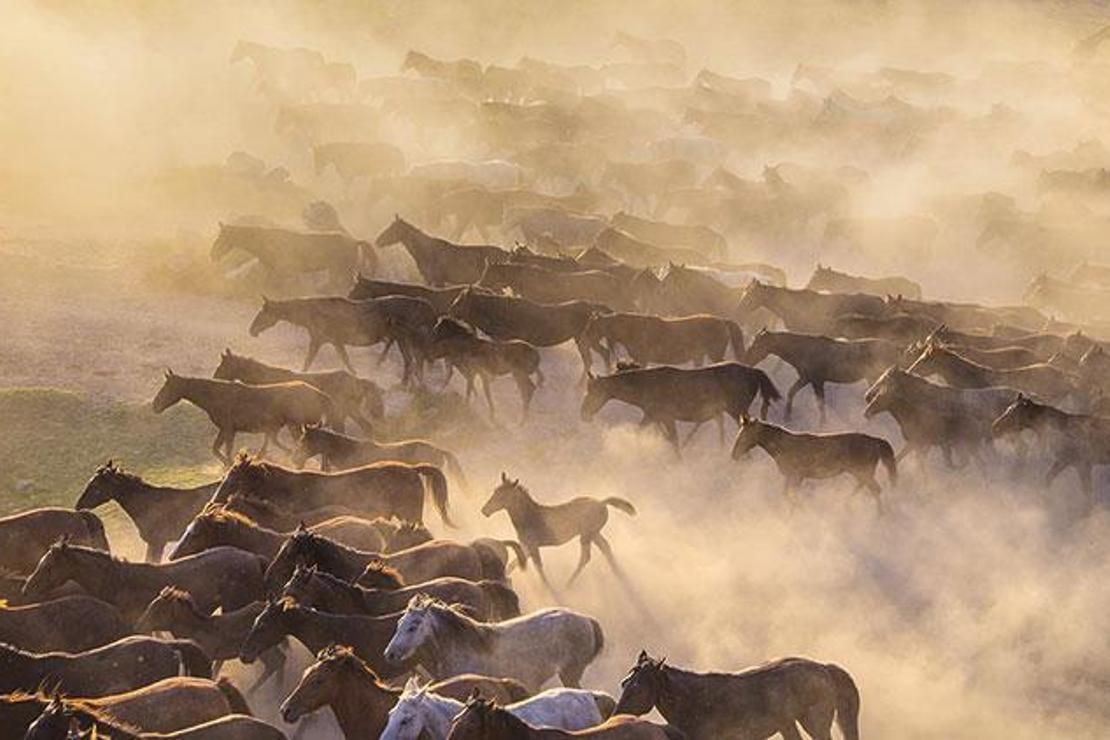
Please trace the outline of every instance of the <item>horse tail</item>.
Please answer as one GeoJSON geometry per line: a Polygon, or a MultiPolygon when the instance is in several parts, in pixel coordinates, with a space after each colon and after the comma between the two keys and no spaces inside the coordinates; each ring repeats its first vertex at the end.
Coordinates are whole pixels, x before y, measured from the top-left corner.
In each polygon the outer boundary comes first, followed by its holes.
{"type": "Polygon", "coordinates": [[[216,682],[216,687],[223,695],[232,713],[253,716],[251,709],[245,698],[242,694],[230,679],[226,677],[220,677],[216,682]]]}
{"type": "Polygon", "coordinates": [[[764,371],[755,368],[759,392],[762,397],[765,401],[777,401],[782,398],[781,394],[769,377],[764,371]]]}
{"type": "Polygon", "coordinates": [[[590,657],[590,662],[597,658],[604,648],[605,642],[604,634],[601,625],[596,619],[589,618],[592,628],[594,647],[593,651],[590,657]]]}
{"type": "Polygon", "coordinates": [[[458,481],[460,487],[465,493],[469,493],[469,483],[461,466],[456,456],[451,451],[443,450],[443,455],[444,465],[452,477],[458,481]]]}
{"type": "Polygon", "coordinates": [[[170,641],[179,661],[180,668],[184,675],[212,679],[212,660],[200,646],[191,640],[180,639],[170,641]]]}
{"type": "Polygon", "coordinates": [[[505,562],[497,548],[497,543],[484,541],[480,539],[473,542],[471,546],[479,557],[483,580],[504,580],[506,576],[505,571],[505,562]]]}
{"type": "Polygon", "coordinates": [[[728,332],[729,342],[732,348],[734,358],[738,361],[743,361],[745,353],[745,340],[743,331],[737,322],[730,320],[725,320],[726,327],[728,332]]]}
{"type": "Polygon", "coordinates": [[[522,570],[526,570],[528,557],[526,552],[520,543],[515,540],[508,539],[506,540],[497,540],[500,544],[513,551],[517,558],[516,565],[522,570]]]}
{"type": "Polygon", "coordinates": [[[607,506],[611,506],[631,516],[636,515],[636,510],[632,503],[620,497],[608,497],[601,502],[607,506]]]}
{"type": "Polygon", "coordinates": [[[880,460],[887,471],[892,488],[897,485],[897,465],[892,447],[886,440],[882,440],[879,452],[880,460]]]}
{"type": "Polygon", "coordinates": [[[379,419],[383,418],[385,414],[384,403],[380,387],[374,381],[356,376],[356,380],[361,394],[360,401],[372,418],[379,419]]]}
{"type": "Polygon", "coordinates": [[[858,689],[854,681],[848,672],[834,664],[825,664],[833,684],[836,708],[836,722],[845,740],[859,740],[859,723],[860,697],[858,689]]]}
{"type": "Polygon", "coordinates": [[[91,511],[82,510],[78,512],[84,524],[88,534],[89,541],[92,547],[106,552],[110,552],[110,548],[102,521],[96,514],[91,511]]]}
{"type": "Polygon", "coordinates": [[[416,465],[416,471],[424,483],[426,489],[430,491],[435,506],[445,525],[452,528],[458,528],[450,519],[448,511],[448,489],[446,477],[438,467],[428,464],[416,465]]]}
{"type": "Polygon", "coordinates": [[[480,581],[477,584],[491,604],[491,621],[500,621],[521,615],[519,599],[514,590],[502,582],[488,579],[480,581]]]}

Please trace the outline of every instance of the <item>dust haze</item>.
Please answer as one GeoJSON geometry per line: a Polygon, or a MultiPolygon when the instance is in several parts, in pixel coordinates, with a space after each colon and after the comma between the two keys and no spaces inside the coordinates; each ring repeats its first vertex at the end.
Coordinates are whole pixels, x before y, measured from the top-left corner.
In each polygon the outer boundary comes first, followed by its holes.
{"type": "MultiPolygon", "coordinates": [[[[763,261],[786,269],[790,287],[802,287],[818,261],[855,274],[902,274],[920,282],[929,298],[1019,305],[1025,285],[1041,271],[1060,275],[1084,258],[1099,261],[1110,230],[1107,194],[1046,187],[1040,170],[1107,167],[1110,50],[1079,58],[1075,44],[1110,22],[1110,10],[1095,2],[435,2],[99,3],[10,1],[0,38],[0,386],[73,389],[105,405],[149,402],[164,368],[208,376],[224,346],[289,366],[300,366],[304,339],[292,329],[247,336],[260,289],[248,263],[227,274],[207,256],[219,222],[244,219],[301,229],[305,204],[326,199],[357,238],[373,240],[399,207],[387,198],[370,204],[373,183],[345,187],[333,172],[316,173],[305,142],[274,127],[278,103],[259,89],[250,62],[229,60],[238,40],[319,50],[330,61],[351,64],[360,79],[397,75],[406,50],[511,67],[522,57],[589,66],[627,59],[611,45],[615,32],[680,41],[687,52],[684,85],[701,69],[772,83],[771,109],[823,112],[835,134],[812,136],[766,133],[730,143],[722,167],[758,181],[767,165],[785,162],[832,177],[843,189],[835,218],[852,222],[849,238],[837,239],[824,212],[791,230],[754,229],[728,238],[733,262],[763,261]],[[942,83],[881,83],[883,69],[939,73],[942,83]]],[[[907,462],[885,518],[843,481],[806,487],[799,510],[785,506],[775,465],[758,451],[734,463],[707,424],[677,463],[666,442],[613,402],[590,424],[579,419],[578,357],[567,347],[543,351],[547,376],[527,426],[515,426],[518,399],[507,380],[497,383],[498,422],[489,422],[481,405],[435,440],[458,452],[475,492],[451,494],[466,536],[513,534],[503,514],[486,521],[477,511],[503,470],[547,501],[578,495],[627,497],[640,511],[634,519],[612,512],[608,532],[626,576],[621,580],[596,555],[580,582],[557,593],[558,601],[601,619],[607,648],[586,674],[587,685],[613,692],[641,648],[697,670],[734,670],[784,655],[803,655],[845,666],[861,687],[863,736],[874,738],[1096,738],[1110,732],[1110,557],[1110,517],[1104,507],[1081,517],[1081,493],[1071,472],[1046,491],[1039,468],[1017,466],[1005,453],[986,471],[907,462]]],[[[398,145],[411,163],[477,156],[472,143],[443,124],[424,137],[400,117],[385,117],[375,137],[398,145]]],[[[863,419],[860,387],[835,387],[828,429],[859,429],[900,441],[890,418],[863,419]]],[[[37,483],[34,473],[0,474],[4,512],[18,510],[28,484],[44,502],[71,506],[78,490],[37,483]]],[[[393,360],[378,368],[363,349],[355,350],[358,369],[388,387],[390,411],[412,410],[393,360]]],[[[220,473],[201,441],[190,463],[165,464],[163,477],[212,478],[220,473]]],[[[513,574],[527,610],[553,602],[532,572],[513,574]]],[[[142,547],[117,511],[109,519],[114,548],[137,557],[142,547]]],[[[399,248],[380,253],[388,279],[415,279],[411,263],[399,248]]],[[[572,544],[547,556],[556,584],[563,584],[579,553],[572,544]]],[[[89,432],[86,442],[141,470],[146,461],[89,432]]],[[[38,447],[56,443],[30,423],[3,431],[38,447]]],[[[817,428],[812,395],[801,393],[794,428],[817,428]]],[[[703,134],[668,110],[671,136],[703,134]]],[[[509,247],[522,237],[508,230],[491,234],[490,242],[509,247]]],[[[636,102],[648,117],[665,84],[636,102]]],[[[626,158],[646,156],[648,141],[630,140],[626,158]]],[[[789,386],[790,368],[774,368],[776,384],[789,386]]],[[[326,349],[320,365],[339,366],[326,349]]],[[[483,241],[472,230],[456,241],[483,241]]]]}

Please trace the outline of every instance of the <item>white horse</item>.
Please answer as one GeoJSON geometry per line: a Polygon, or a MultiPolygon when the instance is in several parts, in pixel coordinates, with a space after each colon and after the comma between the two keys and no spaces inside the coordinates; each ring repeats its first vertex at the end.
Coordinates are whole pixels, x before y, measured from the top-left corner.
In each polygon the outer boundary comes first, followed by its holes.
{"type": "MultiPolygon", "coordinates": [[[[592,727],[604,721],[615,706],[614,700],[606,693],[565,687],[549,689],[528,699],[506,706],[506,710],[533,726],[550,727],[571,731],[592,727]]],[[[415,678],[410,678],[399,700],[390,711],[387,724],[379,740],[416,740],[424,734],[432,740],[445,740],[449,733],[452,721],[465,707],[465,703],[427,691],[429,684],[421,687],[415,678]]]]}
{"type": "Polygon", "coordinates": [[[502,622],[488,623],[475,620],[452,607],[421,594],[413,597],[397,624],[395,631],[384,652],[386,659],[393,662],[416,661],[437,681],[466,673],[473,673],[517,679],[534,694],[549,679],[558,676],[564,686],[577,688],[586,668],[602,649],[604,640],[600,625],[596,620],[570,610],[557,608],[545,609],[502,622]]]}

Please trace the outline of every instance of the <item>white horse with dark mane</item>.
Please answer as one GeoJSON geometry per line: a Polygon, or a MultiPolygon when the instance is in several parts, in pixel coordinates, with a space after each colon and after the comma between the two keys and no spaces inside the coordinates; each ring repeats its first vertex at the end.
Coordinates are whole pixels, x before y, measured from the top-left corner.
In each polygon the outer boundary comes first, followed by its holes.
{"type": "Polygon", "coordinates": [[[386,659],[394,662],[413,661],[420,664],[436,681],[466,673],[473,673],[517,679],[534,693],[549,679],[558,676],[564,686],[578,688],[585,669],[601,651],[604,641],[601,626],[596,620],[568,609],[554,608],[540,610],[509,620],[491,623],[474,620],[457,609],[421,594],[412,599],[397,624],[394,634],[384,652],[386,659]]]}
{"type": "MultiPolygon", "coordinates": [[[[549,689],[522,701],[506,706],[506,710],[533,726],[548,727],[571,731],[592,727],[604,721],[615,707],[615,700],[606,693],[573,688],[562,687],[549,689]]],[[[380,736],[380,740],[416,740],[423,737],[433,740],[445,740],[449,733],[453,719],[465,708],[465,703],[430,692],[427,684],[420,686],[416,678],[410,678],[400,698],[390,711],[387,725],[380,736]]]]}

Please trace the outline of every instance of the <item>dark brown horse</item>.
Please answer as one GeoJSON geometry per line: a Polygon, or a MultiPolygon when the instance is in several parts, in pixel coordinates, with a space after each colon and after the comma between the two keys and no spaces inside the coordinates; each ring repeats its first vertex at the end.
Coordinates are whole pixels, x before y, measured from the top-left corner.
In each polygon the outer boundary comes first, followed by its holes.
{"type": "Polygon", "coordinates": [[[526,419],[536,387],[542,382],[543,376],[540,366],[540,354],[534,346],[523,340],[493,340],[480,337],[472,327],[452,317],[443,317],[436,323],[431,336],[431,355],[446,359],[448,366],[448,381],[453,370],[457,368],[466,381],[466,398],[468,403],[474,391],[475,379],[480,379],[492,418],[495,414],[490,388],[491,379],[509,374],[514,380],[521,396],[522,408],[522,423],[526,419]]]}
{"type": "Polygon", "coordinates": [[[107,552],[109,548],[102,521],[91,512],[50,507],[30,510],[0,518],[0,568],[26,575],[34,570],[39,560],[52,544],[63,537],[76,544],[86,545],[107,552]]]}
{"type": "Polygon", "coordinates": [[[446,478],[438,467],[426,464],[412,465],[394,462],[376,463],[336,473],[297,471],[241,456],[228,471],[213,497],[213,502],[224,502],[232,495],[241,491],[251,496],[264,499],[295,511],[332,505],[345,506],[369,518],[395,516],[408,521],[423,522],[424,495],[426,489],[445,524],[452,526],[448,512],[448,490],[446,478]]]}
{"type": "Polygon", "coordinates": [[[238,433],[258,433],[266,435],[259,454],[263,454],[271,442],[284,449],[277,436],[283,428],[295,430],[306,424],[320,424],[334,413],[331,399],[317,389],[302,382],[288,382],[263,385],[250,385],[239,382],[177,375],[167,369],[163,385],[151,403],[152,409],[158,414],[182,400],[188,400],[205,412],[219,431],[211,448],[216,457],[226,464],[231,465],[235,438],[238,433]]]}
{"type": "Polygon", "coordinates": [[[487,518],[502,510],[507,512],[520,542],[528,556],[534,561],[542,578],[547,582],[540,551],[541,547],[554,547],[564,544],[577,537],[580,543],[580,560],[570,579],[572,583],[590,560],[592,544],[596,546],[615,569],[617,568],[610,545],[601,532],[608,520],[608,508],[613,507],[631,516],[636,514],[635,506],[623,498],[611,497],[600,500],[588,497],[578,497],[559,504],[546,505],[536,502],[519,480],[510,480],[503,471],[500,483],[480,511],[487,518]]]}
{"type": "MultiPolygon", "coordinates": [[[[398,574],[387,588],[367,588],[348,581],[312,566],[306,567],[298,565],[280,595],[291,597],[300,604],[331,613],[381,615],[403,610],[415,594],[424,593],[447,603],[459,605],[477,619],[488,620],[508,619],[520,614],[519,602],[515,593],[503,582],[488,580],[475,582],[460,578],[444,577],[403,587],[398,574]]],[[[397,572],[383,565],[378,574],[383,570],[397,572]]]]}
{"type": "Polygon", "coordinates": [[[533,265],[510,262],[487,264],[477,284],[496,291],[510,289],[517,295],[538,303],[555,304],[580,300],[627,309],[632,307],[632,298],[627,283],[605,271],[587,270],[573,272],[559,271],[533,265]]]}
{"type": "Polygon", "coordinates": [[[685,740],[686,735],[675,728],[628,716],[616,716],[595,727],[577,731],[533,727],[492,701],[473,696],[468,701],[464,709],[454,720],[447,740],[572,740],[576,738],[587,738],[597,740],[685,740]]]}
{"type": "Polygon", "coordinates": [[[582,359],[584,376],[590,366],[589,349],[581,336],[591,316],[595,313],[609,313],[606,307],[582,301],[574,301],[556,304],[541,304],[522,298],[485,294],[468,289],[461,292],[451,308],[451,315],[484,332],[496,340],[522,340],[537,348],[556,346],[567,341],[574,341],[582,359]]]}
{"type": "MultiPolygon", "coordinates": [[[[168,585],[151,601],[134,625],[141,632],[169,632],[178,638],[192,640],[215,662],[213,673],[217,674],[223,661],[237,659],[239,649],[265,604],[260,600],[239,608],[215,614],[202,611],[188,592],[168,585]]],[[[263,671],[248,690],[251,694],[273,676],[280,682],[284,672],[286,656],[284,649],[280,646],[261,654],[263,671]]]]}
{"type": "Polygon", "coordinates": [[[450,306],[467,285],[461,285],[438,288],[434,288],[414,283],[394,282],[367,278],[359,274],[347,297],[353,300],[363,300],[398,295],[422,299],[428,302],[441,315],[448,313],[450,306]]]}
{"type": "Polygon", "coordinates": [[[378,248],[400,243],[406,248],[426,282],[434,287],[475,283],[480,279],[486,263],[508,262],[509,253],[495,246],[468,246],[458,245],[429,235],[395,215],[394,220],[376,239],[375,243],[378,248]]]}
{"type": "Polygon", "coordinates": [[[295,381],[300,381],[316,388],[331,399],[334,414],[331,420],[341,428],[348,418],[365,430],[372,428],[370,419],[381,420],[384,416],[383,390],[375,383],[343,370],[320,372],[298,372],[267,364],[250,357],[235,354],[229,349],[225,349],[213,377],[217,379],[241,381],[250,384],[268,384],[295,381]]]}
{"type": "Polygon", "coordinates": [[[867,489],[882,513],[881,488],[875,477],[875,469],[880,462],[886,468],[892,488],[897,483],[897,467],[891,445],[884,439],[860,433],[807,434],[794,432],[766,422],[745,417],[740,420],[740,428],[732,449],[732,459],[738,460],[756,446],[761,447],[773,459],[784,478],[782,493],[792,505],[796,503],[795,490],[805,479],[826,479],[849,473],[856,481],[856,491],[867,489]]]}
{"type": "Polygon", "coordinates": [[[256,555],[229,547],[220,547],[171,563],[161,564],[135,563],[113,558],[110,554],[82,546],[69,544],[63,540],[50,547],[24,586],[24,591],[29,595],[49,591],[72,579],[87,591],[116,606],[127,621],[133,623],[165,586],[173,585],[188,589],[202,608],[210,611],[218,607],[230,611],[262,598],[265,560],[256,555]]]}
{"type": "Polygon", "coordinates": [[[186,488],[153,485],[146,482],[139,476],[125,471],[110,459],[106,464],[98,468],[88,483],[75,505],[77,510],[91,510],[114,500],[132,520],[141,538],[147,545],[146,561],[159,562],[167,543],[178,538],[192,519],[204,506],[219,485],[219,481],[186,488]]]}
{"type": "Polygon", "coordinates": [[[622,693],[614,713],[642,715],[656,708],[670,725],[682,731],[688,740],[763,740],[779,734],[785,740],[802,740],[797,724],[814,740],[832,740],[831,730],[834,718],[845,740],[858,740],[859,692],[851,676],[837,665],[800,658],[785,658],[736,673],[698,673],[673,667],[642,652],[622,684],[622,693]]]}
{"type": "MultiPolygon", "coordinates": [[[[402,692],[383,684],[374,670],[349,647],[332,645],[319,652],[313,665],[306,668],[298,684],[282,703],[280,709],[283,720],[291,723],[325,706],[329,705],[347,740],[360,740],[377,737],[385,727],[389,712],[402,692]]],[[[434,684],[429,689],[440,695],[464,701],[474,690],[501,703],[508,704],[527,698],[527,689],[514,680],[471,675],[463,675],[434,684]]]]}
{"type": "Polygon", "coordinates": [[[826,418],[825,383],[841,383],[848,384],[864,381],[872,382],[889,367],[898,362],[902,352],[897,344],[881,339],[844,340],[815,335],[789,332],[774,332],[763,329],[757,333],[748,350],[747,360],[752,366],[756,365],[769,355],[775,355],[793,367],[799,376],[787,392],[784,418],[790,419],[795,395],[807,385],[812,387],[817,398],[822,422],[826,418]]]}
{"type": "Polygon", "coordinates": [[[742,362],[745,351],[743,331],[736,322],[708,315],[699,315],[670,318],[634,313],[614,313],[593,315],[583,333],[588,344],[605,359],[607,369],[612,369],[612,358],[621,347],[635,363],[642,365],[658,364],[681,365],[690,362],[697,365],[709,362],[722,362],[730,344],[735,359],[742,362]]]}
{"type": "Polygon", "coordinates": [[[114,606],[91,596],[70,596],[37,604],[14,607],[0,604],[0,641],[29,652],[60,652],[77,653],[107,644],[131,634],[130,626],[114,606]]]}
{"type": "Polygon", "coordinates": [[[424,463],[434,465],[446,471],[465,491],[468,487],[467,479],[455,454],[426,440],[414,439],[392,442],[378,442],[371,438],[356,438],[320,427],[305,427],[293,452],[293,462],[302,467],[309,459],[319,456],[321,460],[321,468],[325,471],[350,469],[377,462],[394,461],[416,464],[424,463]]]}
{"type": "Polygon", "coordinates": [[[610,400],[615,399],[638,408],[644,413],[640,425],[658,424],[677,452],[680,448],[676,425],[680,421],[695,423],[686,441],[707,421],[717,419],[722,439],[724,433],[721,415],[726,414],[736,420],[746,413],[758,392],[762,399],[761,415],[765,417],[771,402],[780,399],[780,394],[765,373],[761,370],[737,363],[720,363],[700,368],[688,369],[668,366],[626,369],[607,376],[589,377],[580,415],[588,421],[610,400]]]}

